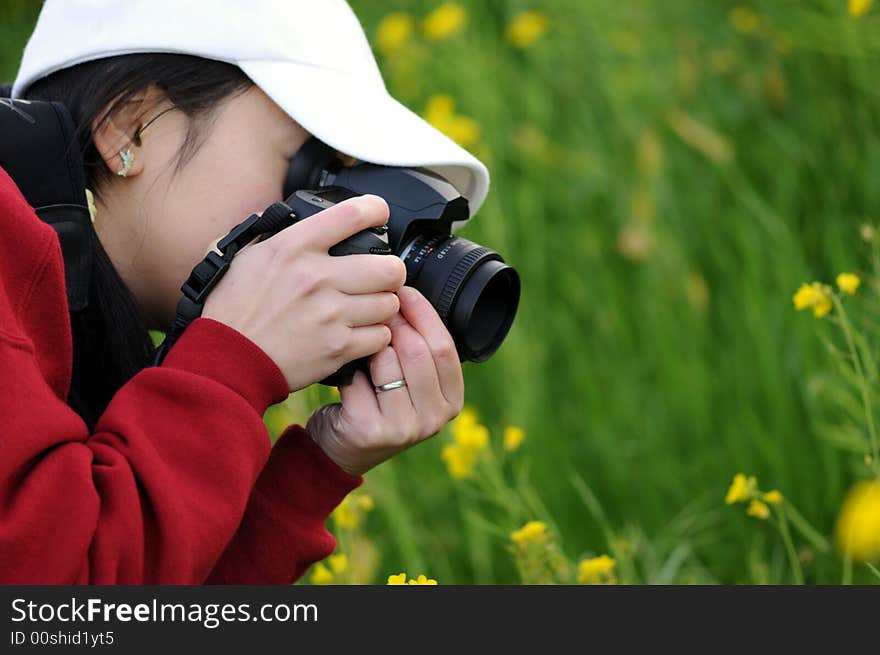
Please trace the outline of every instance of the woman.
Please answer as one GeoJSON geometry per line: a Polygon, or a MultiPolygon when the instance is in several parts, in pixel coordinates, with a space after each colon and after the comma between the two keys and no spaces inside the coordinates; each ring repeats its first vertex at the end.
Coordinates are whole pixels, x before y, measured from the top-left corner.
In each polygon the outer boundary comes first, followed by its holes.
{"type": "Polygon", "coordinates": [[[201,3],[47,0],[25,52],[12,96],[62,101],[79,127],[88,184],[94,195],[94,265],[88,309],[68,315],[61,252],[55,230],[39,220],[6,173],[0,170],[0,431],[0,581],[7,583],[290,583],[336,547],[323,522],[370,468],[438,432],[462,408],[464,387],[453,341],[430,302],[405,284],[405,265],[394,255],[329,256],[328,247],[365,228],[386,223],[389,207],[376,195],[353,198],[242,250],[189,327],[157,368],[147,366],[151,349],[147,329],[165,329],[174,316],[180,285],[194,265],[236,224],[281,198],[284,173],[300,145],[314,134],[346,156],[389,164],[435,165],[455,179],[478,207],[489,183],[484,166],[387,97],[361,27],[344,1],[211,3],[211,14],[198,14],[201,3]],[[341,402],[317,409],[304,427],[291,425],[272,448],[262,417],[266,408],[363,356],[370,356],[370,379],[361,371],[341,393],[341,402]],[[343,108],[334,96],[308,99],[307,78],[317,72],[333,86],[344,73],[363,101],[343,108]]]}

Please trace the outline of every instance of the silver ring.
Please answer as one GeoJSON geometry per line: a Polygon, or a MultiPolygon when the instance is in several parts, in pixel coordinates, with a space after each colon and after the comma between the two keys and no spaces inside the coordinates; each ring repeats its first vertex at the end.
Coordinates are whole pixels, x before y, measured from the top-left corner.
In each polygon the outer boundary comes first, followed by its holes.
{"type": "Polygon", "coordinates": [[[407,385],[406,379],[401,379],[399,380],[393,381],[379,386],[375,386],[374,389],[377,392],[387,391],[403,387],[407,385]]]}

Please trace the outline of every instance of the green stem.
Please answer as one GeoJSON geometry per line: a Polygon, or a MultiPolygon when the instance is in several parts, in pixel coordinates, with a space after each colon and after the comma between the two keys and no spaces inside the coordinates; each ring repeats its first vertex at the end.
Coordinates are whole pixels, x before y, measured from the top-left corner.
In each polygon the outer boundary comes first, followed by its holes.
{"type": "Polygon", "coordinates": [[[827,539],[818,532],[797,510],[786,498],[786,507],[787,517],[790,521],[792,527],[798,532],[820,552],[830,552],[831,546],[827,539]]]}
{"type": "Polygon", "coordinates": [[[519,523],[528,513],[516,491],[507,481],[497,453],[490,449],[490,456],[488,461],[482,462],[483,466],[478,468],[477,481],[486,497],[507,510],[509,518],[512,523],[519,523]]]}
{"type": "Polygon", "coordinates": [[[848,555],[844,555],[843,569],[842,580],[842,585],[852,585],[852,561],[848,555]]]}
{"type": "Polygon", "coordinates": [[[778,509],[779,523],[778,523],[780,530],[790,561],[796,585],[804,585],[804,578],[803,571],[792,541],[785,512],[785,506],[781,505],[778,509]]]}
{"type": "MultiPolygon", "coordinates": [[[[347,529],[337,531],[336,537],[337,539],[337,547],[333,554],[345,553],[348,558],[348,567],[338,579],[334,572],[334,584],[351,584],[350,575],[350,571],[353,561],[351,545],[351,531],[347,529]]],[[[329,567],[329,561],[326,565],[329,567]]]]}
{"type": "Polygon", "coordinates": [[[842,303],[837,295],[832,292],[831,297],[838,311],[847,342],[859,380],[868,429],[872,453],[873,454],[871,464],[875,474],[880,478],[880,470],[878,470],[878,442],[873,419],[873,413],[867,381],[863,371],[860,358],[855,348],[850,326],[850,323],[842,303]]]}

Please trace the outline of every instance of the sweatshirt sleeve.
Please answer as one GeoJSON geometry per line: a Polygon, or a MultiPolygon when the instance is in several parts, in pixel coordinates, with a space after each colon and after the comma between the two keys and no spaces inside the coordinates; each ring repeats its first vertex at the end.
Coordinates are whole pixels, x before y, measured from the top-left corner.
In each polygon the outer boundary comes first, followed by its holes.
{"type": "Polygon", "coordinates": [[[167,355],[161,366],[142,369],[117,391],[92,431],[65,402],[70,383],[71,349],[69,318],[65,310],[63,258],[54,229],[39,220],[9,177],[0,167],[0,584],[196,584],[211,581],[266,583],[297,579],[310,563],[332,552],[335,542],[322,523],[348,491],[362,482],[339,469],[299,426],[291,426],[273,449],[262,417],[267,407],[288,398],[288,385],[281,370],[256,344],[229,326],[208,318],[195,319],[167,355]]]}
{"type": "Polygon", "coordinates": [[[0,584],[202,584],[239,527],[250,494],[272,447],[262,416],[268,406],[287,398],[288,388],[281,370],[258,346],[228,325],[206,318],[195,319],[171,350],[161,366],[143,369],[118,390],[90,435],[81,418],[53,392],[36,366],[32,343],[26,338],[14,338],[0,330],[0,476],[0,584]]]}
{"type": "Polygon", "coordinates": [[[310,565],[330,555],[336,547],[336,541],[326,528],[325,523],[329,515],[348,493],[362,484],[364,477],[350,475],[337,466],[312,439],[302,426],[294,424],[288,427],[276,442],[251,495],[240,527],[206,582],[210,584],[290,584],[300,578],[310,565]]]}

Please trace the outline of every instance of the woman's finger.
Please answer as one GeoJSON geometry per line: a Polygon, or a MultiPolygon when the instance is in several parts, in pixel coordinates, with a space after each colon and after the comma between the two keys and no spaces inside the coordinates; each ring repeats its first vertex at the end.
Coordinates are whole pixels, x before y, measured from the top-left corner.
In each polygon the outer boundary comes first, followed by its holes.
{"type": "MultiPolygon", "coordinates": [[[[394,389],[375,392],[381,412],[387,418],[399,421],[405,420],[415,413],[408,386],[404,386],[394,389]]],[[[404,379],[404,373],[397,354],[393,348],[387,347],[370,358],[370,371],[373,384],[377,386],[404,379]]]]}
{"type": "Polygon", "coordinates": [[[351,327],[371,325],[385,322],[398,311],[400,303],[395,293],[388,292],[361,294],[354,295],[344,294],[340,297],[340,302],[344,304],[345,321],[351,327]]]}
{"type": "Polygon", "coordinates": [[[464,401],[464,384],[461,364],[454,341],[434,308],[418,290],[404,285],[397,294],[400,300],[401,312],[408,322],[424,339],[433,357],[442,393],[448,403],[459,410],[464,401]]]}
{"type": "Polygon", "coordinates": [[[354,374],[350,384],[339,386],[340,399],[343,407],[343,411],[347,410],[356,415],[363,421],[367,417],[375,417],[379,420],[380,409],[371,384],[368,377],[362,370],[358,369],[354,374]]]}
{"type": "Polygon", "coordinates": [[[333,257],[332,262],[331,273],[334,286],[342,292],[350,294],[360,294],[384,292],[396,292],[404,283],[406,279],[406,267],[400,258],[394,255],[368,254],[353,254],[340,257],[333,257]]]}
{"type": "Polygon", "coordinates": [[[349,345],[347,349],[347,361],[369,356],[379,351],[388,345],[391,337],[389,327],[385,324],[370,325],[350,328],[349,345]]]}
{"type": "Polygon", "coordinates": [[[446,421],[448,404],[442,393],[434,360],[424,339],[407,321],[403,315],[399,313],[389,323],[392,333],[392,346],[397,353],[416,413],[423,422],[430,427],[439,430],[446,421]]]}

